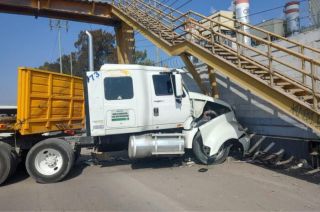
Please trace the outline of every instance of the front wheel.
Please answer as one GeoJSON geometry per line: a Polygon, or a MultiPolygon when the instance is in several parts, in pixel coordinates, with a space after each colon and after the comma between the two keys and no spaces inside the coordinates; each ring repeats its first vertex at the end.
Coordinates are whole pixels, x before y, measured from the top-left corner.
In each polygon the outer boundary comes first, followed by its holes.
{"type": "Polygon", "coordinates": [[[72,167],[74,162],[74,153],[72,147],[68,143],[63,140],[59,139],[47,139],[36,144],[29,152],[26,159],[26,168],[30,176],[34,178],[37,182],[42,183],[52,183],[60,181],[68,174],[72,167]]]}
{"type": "Polygon", "coordinates": [[[222,163],[225,161],[229,154],[230,148],[231,146],[225,144],[221,146],[217,154],[212,156],[210,156],[210,150],[208,147],[204,146],[200,132],[199,132],[195,135],[193,143],[193,152],[197,160],[203,164],[207,165],[218,164],[222,163]]]}

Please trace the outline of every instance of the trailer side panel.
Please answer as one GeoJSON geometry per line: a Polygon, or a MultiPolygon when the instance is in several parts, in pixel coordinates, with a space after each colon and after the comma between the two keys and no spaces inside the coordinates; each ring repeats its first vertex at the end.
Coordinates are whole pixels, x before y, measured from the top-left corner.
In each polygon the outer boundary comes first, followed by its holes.
{"type": "Polygon", "coordinates": [[[82,78],[52,72],[29,68],[21,67],[18,71],[18,83],[17,118],[16,129],[19,130],[22,135],[34,134],[71,129],[80,129],[84,127],[84,118],[85,114],[84,109],[84,99],[82,78]]]}

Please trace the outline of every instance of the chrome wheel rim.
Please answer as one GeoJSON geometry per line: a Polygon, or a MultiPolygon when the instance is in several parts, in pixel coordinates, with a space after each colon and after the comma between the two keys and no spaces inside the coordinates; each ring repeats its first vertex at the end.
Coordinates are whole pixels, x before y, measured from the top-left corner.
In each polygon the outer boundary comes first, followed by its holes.
{"type": "Polygon", "coordinates": [[[35,167],[36,169],[40,174],[48,176],[53,175],[59,172],[61,169],[63,165],[63,160],[62,156],[60,152],[54,149],[48,148],[42,150],[36,155],[35,160],[35,167]]]}

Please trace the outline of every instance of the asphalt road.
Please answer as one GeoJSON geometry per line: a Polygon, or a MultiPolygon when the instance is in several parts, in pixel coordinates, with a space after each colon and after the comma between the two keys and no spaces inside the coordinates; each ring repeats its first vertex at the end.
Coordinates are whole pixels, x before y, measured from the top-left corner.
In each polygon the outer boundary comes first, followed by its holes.
{"type": "Polygon", "coordinates": [[[133,164],[124,158],[109,158],[96,165],[88,165],[86,157],[82,157],[68,178],[62,182],[54,184],[38,184],[28,177],[22,167],[4,186],[0,187],[0,211],[12,210],[53,211],[61,210],[106,211],[178,211],[182,210],[203,211],[298,211],[320,211],[320,177],[311,182],[306,180],[280,173],[276,170],[270,170],[248,163],[231,161],[220,165],[207,167],[199,165],[186,166],[181,164],[176,160],[163,159],[137,162],[133,164]]]}

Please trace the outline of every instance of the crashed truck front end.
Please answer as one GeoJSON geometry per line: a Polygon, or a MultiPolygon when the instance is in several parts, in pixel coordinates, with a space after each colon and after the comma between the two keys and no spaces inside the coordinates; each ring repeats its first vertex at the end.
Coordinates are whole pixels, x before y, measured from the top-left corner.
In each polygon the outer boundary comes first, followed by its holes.
{"type": "Polygon", "coordinates": [[[202,156],[202,162],[207,163],[214,161],[217,156],[222,152],[223,150],[226,156],[226,151],[230,152],[231,148],[239,148],[243,154],[249,150],[250,140],[243,127],[238,122],[234,112],[230,105],[229,105],[223,101],[198,93],[189,92],[189,97],[192,104],[192,110],[193,118],[185,123],[185,128],[184,133],[186,136],[186,148],[193,149],[200,149],[201,153],[197,152],[202,156]]]}

